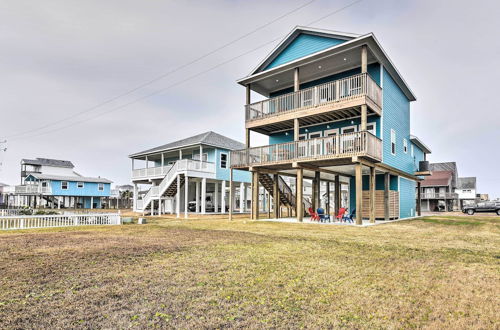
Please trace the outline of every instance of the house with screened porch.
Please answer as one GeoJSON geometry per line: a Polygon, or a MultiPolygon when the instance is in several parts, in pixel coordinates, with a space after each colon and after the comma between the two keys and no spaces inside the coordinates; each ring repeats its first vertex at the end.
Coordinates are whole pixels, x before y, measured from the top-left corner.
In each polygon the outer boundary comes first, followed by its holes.
{"type": "Polygon", "coordinates": [[[148,213],[152,215],[169,214],[187,217],[189,213],[203,214],[212,213],[227,213],[230,205],[234,211],[244,213],[249,209],[249,198],[250,174],[245,171],[230,171],[229,154],[231,150],[244,148],[244,144],[214,132],[210,131],[141,151],[130,155],[132,163],[132,182],[134,187],[133,200],[133,210],[137,212],[148,213]],[[229,180],[239,183],[232,195],[233,201],[229,203],[229,180]]]}
{"type": "Polygon", "coordinates": [[[368,221],[409,218],[421,213],[416,192],[422,177],[429,174],[426,157],[431,151],[424,143],[411,133],[410,116],[410,104],[417,99],[407,83],[373,33],[361,35],[303,27],[296,27],[248,75],[237,82],[246,88],[245,117],[245,148],[231,151],[231,169],[252,172],[252,219],[258,219],[259,187],[267,187],[274,200],[274,217],[280,217],[282,207],[293,209],[292,215],[302,222],[309,208],[315,210],[321,205],[327,205],[327,209],[337,212],[341,204],[341,192],[346,189],[349,193],[348,212],[355,211],[356,224],[362,224],[364,218],[368,221]],[[269,136],[268,146],[252,146],[251,131],[269,136]],[[303,198],[304,179],[313,184],[311,204],[303,198]],[[283,177],[291,177],[296,182],[293,191],[283,183],[283,177]],[[327,193],[321,193],[319,189],[326,189],[327,193]],[[258,95],[258,101],[251,100],[258,95]]]}

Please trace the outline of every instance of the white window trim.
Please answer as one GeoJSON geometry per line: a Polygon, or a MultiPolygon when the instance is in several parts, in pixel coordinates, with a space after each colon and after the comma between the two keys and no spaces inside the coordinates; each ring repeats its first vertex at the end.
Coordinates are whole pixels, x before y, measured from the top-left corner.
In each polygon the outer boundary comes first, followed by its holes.
{"type": "Polygon", "coordinates": [[[67,181],[61,181],[61,190],[68,190],[69,188],[69,182],[67,181]],[[66,188],[63,187],[63,183],[66,183],[66,188]]]}
{"type": "Polygon", "coordinates": [[[219,157],[219,165],[220,169],[228,169],[229,167],[228,168],[229,158],[229,154],[225,152],[220,152],[219,157]],[[226,167],[222,167],[222,155],[226,155],[226,167]]]}
{"type": "Polygon", "coordinates": [[[315,132],[311,132],[308,134],[308,138],[310,139],[319,138],[323,137],[323,132],[321,131],[317,131],[315,132]],[[319,137],[315,137],[311,138],[311,134],[312,135],[315,134],[319,134],[319,137]]]}
{"type": "Polygon", "coordinates": [[[339,135],[339,128],[336,128],[334,129],[325,130],[324,132],[324,135],[322,136],[327,137],[330,135],[328,134],[335,133],[337,135],[339,135]]]}
{"type": "Polygon", "coordinates": [[[204,156],[207,156],[205,157],[207,162],[208,162],[208,153],[205,153],[205,152],[201,154],[201,159],[200,157],[199,159],[200,155],[199,153],[193,153],[192,158],[194,160],[203,161],[204,156]],[[198,158],[197,160],[195,157],[196,155],[198,158]]]}
{"type": "Polygon", "coordinates": [[[301,137],[303,137],[305,141],[307,138],[307,134],[299,134],[299,141],[301,137]]]}
{"type": "Polygon", "coordinates": [[[392,155],[396,155],[397,151],[396,137],[396,133],[394,129],[391,129],[390,133],[391,135],[390,143],[391,143],[390,147],[391,149],[391,153],[392,155]],[[394,152],[393,153],[392,146],[393,142],[395,146],[394,148],[394,152]]]}
{"type": "MultiPolygon", "coordinates": [[[[373,125],[373,132],[370,130],[366,130],[368,131],[372,133],[372,134],[376,136],[377,129],[376,122],[368,122],[367,124],[367,128],[369,125],[373,125]]],[[[361,125],[362,124],[358,125],[358,131],[361,131],[361,125]]]]}
{"type": "Polygon", "coordinates": [[[406,155],[408,152],[408,140],[405,138],[403,138],[403,150],[406,155]]]}
{"type": "Polygon", "coordinates": [[[83,189],[85,185],[84,182],[77,182],[77,188],[79,189],[83,189]],[[80,186],[81,183],[81,188],[80,186]]]}
{"type": "Polygon", "coordinates": [[[104,191],[104,183],[98,183],[98,191],[104,191]]]}
{"type": "Polygon", "coordinates": [[[357,125],[352,125],[350,126],[342,127],[341,130],[341,134],[344,134],[344,131],[348,129],[354,128],[354,132],[357,132],[357,125]]]}

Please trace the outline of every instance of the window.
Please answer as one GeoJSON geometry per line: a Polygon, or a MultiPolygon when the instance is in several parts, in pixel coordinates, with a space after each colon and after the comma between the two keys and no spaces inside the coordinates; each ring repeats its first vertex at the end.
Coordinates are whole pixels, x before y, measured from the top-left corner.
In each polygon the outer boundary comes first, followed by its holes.
{"type": "Polygon", "coordinates": [[[396,133],[393,128],[392,130],[391,128],[391,153],[394,155],[396,155],[396,133]]]}
{"type": "Polygon", "coordinates": [[[220,168],[225,169],[227,169],[228,155],[225,153],[220,153],[220,168]]]}
{"type": "MultiPolygon", "coordinates": [[[[201,159],[202,160],[200,161],[207,162],[208,158],[208,153],[203,153],[201,159]]],[[[200,160],[200,155],[199,153],[197,154],[193,154],[193,159],[196,160],[200,160]]]]}
{"type": "Polygon", "coordinates": [[[333,129],[327,130],[324,131],[324,136],[326,137],[335,136],[339,134],[339,132],[338,127],[337,129],[333,129]]]}
{"type": "Polygon", "coordinates": [[[309,133],[309,139],[320,138],[322,137],[322,132],[320,131],[321,132],[317,132],[309,133]]]}
{"type": "Polygon", "coordinates": [[[349,126],[347,127],[343,127],[341,130],[342,134],[352,133],[356,132],[356,126],[349,126]]]}
{"type": "Polygon", "coordinates": [[[68,190],[68,182],[66,181],[62,181],[61,184],[61,190],[68,190]]]}
{"type": "Polygon", "coordinates": [[[403,147],[404,153],[407,153],[408,151],[407,139],[403,139],[403,147]]]}
{"type": "Polygon", "coordinates": [[[77,188],[84,188],[84,183],[82,182],[77,182],[77,188]]]}
{"type": "Polygon", "coordinates": [[[306,140],[307,136],[307,134],[300,134],[299,137],[299,141],[306,140]]]}
{"type": "Polygon", "coordinates": [[[104,191],[104,184],[102,183],[98,183],[98,191],[104,191]]]}
{"type": "Polygon", "coordinates": [[[47,182],[45,181],[44,180],[41,184],[42,187],[45,188],[47,187],[47,182]]]}
{"type": "MultiPolygon", "coordinates": [[[[367,123],[367,131],[374,135],[376,135],[376,123],[374,122],[370,123],[367,123]]],[[[358,128],[359,131],[361,131],[361,125],[359,125],[358,128]]]]}

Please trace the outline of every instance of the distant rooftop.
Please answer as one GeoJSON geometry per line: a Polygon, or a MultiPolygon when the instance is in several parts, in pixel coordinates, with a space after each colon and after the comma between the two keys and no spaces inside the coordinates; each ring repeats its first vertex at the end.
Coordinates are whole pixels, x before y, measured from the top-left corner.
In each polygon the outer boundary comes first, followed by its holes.
{"type": "Polygon", "coordinates": [[[421,185],[425,187],[440,186],[447,186],[451,183],[452,179],[453,173],[452,171],[432,171],[432,175],[427,177],[423,180],[421,185]]]}
{"type": "Polygon", "coordinates": [[[31,159],[23,159],[21,160],[21,164],[33,165],[44,166],[63,167],[68,168],[74,168],[72,161],[43,158],[37,158],[33,160],[31,159]]]}
{"type": "Polygon", "coordinates": [[[224,149],[233,150],[242,149],[246,146],[242,143],[219,134],[211,131],[200,134],[179,140],[150,149],[135,153],[129,156],[130,157],[139,156],[163,151],[167,151],[201,144],[204,145],[222,148],[224,149]]]}
{"type": "Polygon", "coordinates": [[[80,176],[66,176],[56,175],[42,174],[34,173],[29,175],[39,180],[49,180],[62,181],[81,182],[85,182],[106,183],[113,183],[110,180],[103,178],[86,177],[80,176]]]}
{"type": "Polygon", "coordinates": [[[448,171],[452,172],[452,182],[451,180],[452,187],[457,187],[458,171],[456,163],[457,162],[442,162],[440,163],[431,163],[430,166],[430,170],[431,172],[438,171],[448,171]]]}
{"type": "Polygon", "coordinates": [[[476,189],[476,177],[460,177],[462,178],[458,178],[457,188],[460,189],[476,189]]]}

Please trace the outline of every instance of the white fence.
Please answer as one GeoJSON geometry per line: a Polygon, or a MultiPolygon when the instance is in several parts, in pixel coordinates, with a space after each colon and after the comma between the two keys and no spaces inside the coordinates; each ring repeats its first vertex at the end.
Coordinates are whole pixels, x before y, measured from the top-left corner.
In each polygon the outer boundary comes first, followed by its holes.
{"type": "Polygon", "coordinates": [[[72,226],[95,225],[117,225],[121,224],[121,215],[117,213],[97,214],[83,214],[61,215],[39,215],[17,216],[4,216],[0,217],[0,230],[32,229],[36,228],[67,227],[72,226]]]}

